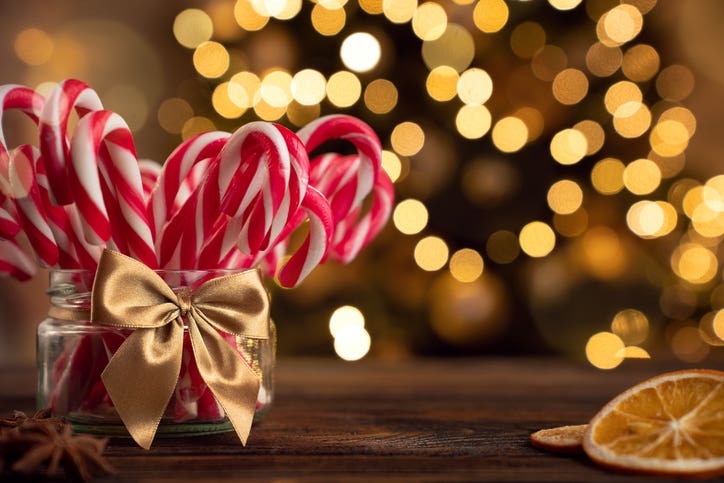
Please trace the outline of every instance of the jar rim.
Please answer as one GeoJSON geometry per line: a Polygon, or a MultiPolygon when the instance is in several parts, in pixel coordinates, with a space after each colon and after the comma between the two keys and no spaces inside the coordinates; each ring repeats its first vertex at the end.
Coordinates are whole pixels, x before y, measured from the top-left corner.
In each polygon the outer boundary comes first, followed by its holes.
{"type": "MultiPolygon", "coordinates": [[[[247,272],[245,271],[259,270],[258,265],[253,267],[241,268],[223,268],[201,269],[150,269],[156,273],[182,274],[197,273],[222,273],[233,274],[247,272]]],[[[71,275],[76,274],[95,274],[97,270],[85,269],[73,269],[53,268],[49,268],[47,273],[67,274],[71,275]]]]}

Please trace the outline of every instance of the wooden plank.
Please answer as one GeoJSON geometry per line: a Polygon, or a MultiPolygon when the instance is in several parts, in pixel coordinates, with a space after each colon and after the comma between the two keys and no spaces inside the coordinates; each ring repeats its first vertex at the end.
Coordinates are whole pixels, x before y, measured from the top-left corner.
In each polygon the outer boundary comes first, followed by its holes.
{"type": "MultiPolygon", "coordinates": [[[[111,462],[122,471],[108,481],[214,481],[250,479],[290,479],[308,481],[368,480],[369,479],[429,481],[625,481],[627,477],[595,467],[583,457],[562,457],[541,452],[528,444],[529,433],[544,427],[585,422],[605,402],[630,385],[662,370],[649,364],[627,364],[627,370],[604,372],[552,359],[415,360],[393,365],[367,361],[355,364],[326,360],[286,360],[279,363],[276,380],[276,399],[270,413],[253,428],[247,447],[242,447],[232,434],[156,441],[150,452],[139,449],[128,440],[113,440],[106,451],[111,462]]],[[[0,410],[7,413],[10,404],[32,405],[30,393],[22,399],[0,395],[0,410]]],[[[0,373],[0,388],[8,379],[0,373]]]]}

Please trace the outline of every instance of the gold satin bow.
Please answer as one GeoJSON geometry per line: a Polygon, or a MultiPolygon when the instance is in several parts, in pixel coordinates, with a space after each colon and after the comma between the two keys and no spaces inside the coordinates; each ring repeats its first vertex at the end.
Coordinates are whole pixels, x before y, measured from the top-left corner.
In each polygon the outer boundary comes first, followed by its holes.
{"type": "Polygon", "coordinates": [[[224,410],[244,446],[252,424],[260,383],[259,377],[234,349],[221,336],[218,331],[251,338],[268,339],[269,300],[257,269],[209,280],[193,291],[184,290],[177,295],[155,272],[140,262],[115,251],[105,250],[100,259],[92,291],[91,322],[100,325],[135,329],[112,357],[102,374],[102,379],[118,413],[132,437],[143,449],[149,449],[159,424],[176,386],[181,368],[185,320],[199,373],[224,410]]]}

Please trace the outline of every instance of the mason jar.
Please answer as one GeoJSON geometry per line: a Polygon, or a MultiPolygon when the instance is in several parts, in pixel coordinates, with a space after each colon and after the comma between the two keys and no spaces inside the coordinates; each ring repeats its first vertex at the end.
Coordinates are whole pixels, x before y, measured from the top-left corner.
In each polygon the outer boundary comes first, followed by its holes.
{"type": "MultiPolygon", "coordinates": [[[[48,293],[51,304],[50,315],[39,324],[37,331],[37,367],[38,371],[37,402],[38,408],[49,408],[53,415],[72,423],[74,431],[116,437],[129,436],[104,386],[101,375],[111,357],[133,330],[93,324],[88,320],[64,319],[62,313],[89,313],[95,271],[83,270],[51,270],[48,293]]],[[[199,374],[188,333],[188,328],[185,324],[182,362],[177,384],[156,433],[156,437],[176,437],[220,433],[234,430],[221,407],[199,374]]],[[[273,372],[275,363],[276,333],[273,322],[269,320],[269,339],[259,339],[220,333],[260,378],[260,389],[257,397],[254,421],[260,419],[269,409],[273,399],[273,372]]],[[[243,270],[156,270],[163,280],[176,292],[195,288],[204,281],[236,273],[243,270]]]]}

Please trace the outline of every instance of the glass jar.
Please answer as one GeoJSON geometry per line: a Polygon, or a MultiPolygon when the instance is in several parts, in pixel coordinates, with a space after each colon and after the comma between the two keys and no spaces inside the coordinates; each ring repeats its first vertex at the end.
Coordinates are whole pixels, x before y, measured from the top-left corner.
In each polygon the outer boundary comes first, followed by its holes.
{"type": "MultiPolygon", "coordinates": [[[[110,358],[133,330],[92,324],[86,320],[70,320],[54,316],[41,321],[37,331],[37,363],[38,373],[37,402],[38,408],[50,408],[53,415],[71,422],[76,432],[118,437],[130,436],[116,412],[101,379],[101,375],[110,358]]],[[[220,433],[234,430],[221,407],[199,375],[187,330],[184,335],[182,366],[176,387],[156,433],[156,437],[176,437],[220,433]]],[[[269,320],[269,339],[255,339],[221,333],[225,340],[231,344],[260,378],[261,382],[256,404],[255,421],[261,418],[270,407],[273,397],[273,371],[275,362],[276,336],[274,324],[269,320]]],[[[62,312],[90,310],[91,293],[95,272],[84,270],[51,270],[48,293],[52,305],[62,312]]],[[[241,270],[158,270],[157,272],[175,292],[195,287],[206,280],[236,273],[241,270]]]]}

